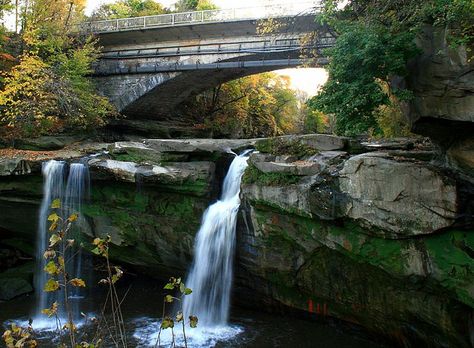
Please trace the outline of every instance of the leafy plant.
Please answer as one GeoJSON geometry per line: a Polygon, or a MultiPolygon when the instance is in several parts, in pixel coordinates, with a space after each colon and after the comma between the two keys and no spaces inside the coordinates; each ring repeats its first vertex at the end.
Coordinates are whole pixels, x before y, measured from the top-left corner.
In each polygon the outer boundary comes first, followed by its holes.
{"type": "Polygon", "coordinates": [[[124,299],[120,299],[115,285],[121,278],[123,275],[123,271],[120,267],[111,265],[109,257],[109,243],[111,242],[111,238],[108,234],[105,239],[95,238],[93,242],[94,247],[92,250],[93,253],[102,257],[106,260],[107,277],[99,281],[99,283],[108,286],[108,291],[105,303],[102,310],[102,319],[98,327],[105,326],[110,338],[116,347],[122,347],[126,348],[127,344],[125,326],[123,315],[121,309],[121,305],[124,299]],[[109,303],[110,306],[113,325],[109,325],[106,318],[106,307],[109,303]]]}
{"type": "Polygon", "coordinates": [[[78,214],[73,214],[65,219],[60,216],[59,210],[61,207],[61,200],[57,199],[52,202],[51,207],[54,211],[47,217],[51,224],[49,229],[50,235],[48,248],[44,254],[44,258],[48,261],[44,270],[50,277],[44,287],[43,291],[48,292],[52,292],[63,291],[64,295],[62,305],[57,302],[52,303],[50,308],[44,309],[41,311],[50,317],[55,317],[59,325],[61,324],[58,314],[58,309],[60,305],[64,306],[65,311],[67,315],[67,322],[58,329],[67,331],[70,341],[71,347],[76,347],[76,326],[73,320],[73,315],[69,300],[69,291],[70,287],[86,287],[85,281],[79,278],[72,278],[72,275],[66,270],[68,257],[67,251],[72,248],[75,242],[73,239],[68,239],[73,222],[77,220],[78,214]]]}
{"type": "Polygon", "coordinates": [[[34,333],[30,324],[27,328],[23,328],[14,324],[12,324],[10,329],[6,330],[1,337],[3,338],[7,348],[34,348],[38,346],[37,342],[34,338],[34,333]]]}
{"type": "MultiPolygon", "coordinates": [[[[185,312],[184,314],[182,304],[184,297],[189,295],[192,293],[192,289],[186,287],[180,278],[176,278],[172,277],[164,287],[165,290],[169,290],[179,294],[177,298],[171,294],[166,295],[163,300],[163,312],[157,340],[155,347],[161,347],[161,343],[160,339],[162,330],[171,329],[172,335],[172,347],[176,346],[175,340],[174,329],[175,323],[181,323],[185,346],[187,348],[186,327],[186,321],[185,312]],[[179,302],[181,306],[180,310],[173,316],[166,316],[166,305],[176,301],[179,302]]],[[[188,320],[189,326],[192,328],[196,328],[198,323],[198,318],[193,315],[189,315],[188,320]]]]}

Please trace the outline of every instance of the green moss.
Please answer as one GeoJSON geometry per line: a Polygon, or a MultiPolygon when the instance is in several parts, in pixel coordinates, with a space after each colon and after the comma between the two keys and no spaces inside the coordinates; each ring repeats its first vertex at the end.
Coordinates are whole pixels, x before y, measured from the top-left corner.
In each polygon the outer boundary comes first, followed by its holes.
{"type": "Polygon", "coordinates": [[[387,239],[370,235],[362,228],[353,222],[349,221],[341,223],[328,222],[296,215],[289,215],[278,209],[260,204],[255,204],[259,226],[264,226],[266,243],[273,243],[277,241],[288,240],[287,247],[293,249],[295,240],[300,245],[309,245],[310,241],[325,245],[351,259],[355,262],[375,267],[402,281],[410,276],[414,282],[418,277],[413,278],[412,267],[419,268],[421,262],[427,264],[433,270],[426,270],[428,277],[419,276],[420,281],[432,287],[442,287],[452,297],[474,308],[474,296],[472,288],[474,281],[474,231],[463,231],[455,230],[405,240],[387,239]],[[274,218],[277,211],[278,218],[274,218]]]}
{"type": "Polygon", "coordinates": [[[35,254],[35,246],[32,242],[25,239],[17,238],[12,238],[8,239],[5,239],[1,240],[1,244],[15,248],[28,255],[34,256],[35,254]]]}
{"type": "Polygon", "coordinates": [[[297,139],[285,138],[270,138],[266,139],[263,139],[256,142],[255,147],[257,150],[263,153],[269,153],[275,155],[291,155],[297,157],[298,159],[315,155],[319,152],[318,151],[297,139]]]}
{"type": "Polygon", "coordinates": [[[15,197],[24,196],[42,196],[43,184],[43,178],[38,175],[26,175],[24,176],[11,176],[0,178],[0,195],[3,197],[8,197],[10,193],[15,197]]]}
{"type": "Polygon", "coordinates": [[[151,150],[143,149],[135,148],[137,149],[131,148],[127,148],[124,153],[112,153],[112,158],[119,161],[132,162],[140,164],[144,163],[153,164],[160,164],[161,158],[161,154],[151,150]]]}
{"type": "Polygon", "coordinates": [[[296,175],[287,173],[265,173],[261,171],[256,167],[250,163],[247,168],[242,179],[242,184],[260,184],[266,186],[271,186],[290,185],[298,183],[300,181],[300,177],[296,175]]]}

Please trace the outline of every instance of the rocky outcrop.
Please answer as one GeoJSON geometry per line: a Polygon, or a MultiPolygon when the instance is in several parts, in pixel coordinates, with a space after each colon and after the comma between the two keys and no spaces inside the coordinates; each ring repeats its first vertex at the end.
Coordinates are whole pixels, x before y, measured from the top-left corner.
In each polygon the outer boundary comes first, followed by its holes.
{"type": "Polygon", "coordinates": [[[370,230],[378,229],[397,236],[411,236],[431,233],[452,226],[459,212],[457,208],[457,194],[455,181],[423,163],[410,161],[396,160],[384,153],[379,152],[355,156],[349,159],[339,173],[339,183],[341,192],[346,195],[347,199],[344,216],[359,222],[362,226],[370,230]]]}
{"type": "Polygon", "coordinates": [[[474,156],[472,145],[474,130],[474,61],[472,57],[472,53],[463,46],[452,47],[449,42],[449,30],[436,29],[426,26],[418,40],[418,45],[422,51],[421,55],[409,65],[410,74],[407,82],[408,86],[414,93],[414,99],[410,102],[407,113],[414,132],[428,136],[439,145],[440,149],[445,155],[445,166],[454,168],[466,174],[466,179],[474,183],[474,167],[471,160],[474,156]]]}
{"type": "Polygon", "coordinates": [[[467,122],[474,122],[474,65],[469,52],[464,46],[452,47],[448,41],[449,31],[430,27],[425,27],[417,42],[423,53],[418,59],[411,64],[409,87],[414,91],[415,97],[411,104],[410,116],[413,124],[422,118],[431,118],[467,122]]]}
{"type": "Polygon", "coordinates": [[[423,345],[470,347],[474,343],[470,334],[474,329],[472,318],[474,311],[474,225],[462,222],[460,217],[469,214],[468,206],[461,204],[461,186],[449,172],[420,159],[411,145],[404,150],[401,143],[385,145],[362,144],[379,151],[355,155],[344,152],[321,152],[308,158],[290,158],[282,154],[268,153],[252,154],[242,189],[243,210],[239,232],[239,268],[238,273],[239,293],[247,295],[251,293],[257,303],[264,303],[268,307],[291,307],[315,317],[331,316],[361,325],[376,333],[388,336],[405,346],[418,342],[423,345]],[[281,167],[298,167],[301,162],[317,164],[320,171],[301,175],[295,170],[282,172],[281,167]]]}
{"type": "MultiPolygon", "coordinates": [[[[88,158],[92,181],[90,198],[83,206],[85,242],[99,236],[111,235],[112,240],[111,257],[129,269],[162,278],[184,274],[191,261],[195,234],[199,227],[204,210],[218,195],[222,181],[234,152],[253,145],[260,151],[251,154],[241,191],[242,203],[237,240],[236,296],[240,303],[260,308],[292,310],[317,318],[330,316],[363,326],[377,334],[386,336],[402,344],[467,347],[473,344],[469,334],[473,329],[474,285],[474,222],[470,218],[474,191],[468,183],[432,161],[434,152],[425,141],[416,139],[357,143],[353,140],[321,135],[241,141],[215,140],[149,140],[96,145],[90,144],[79,154],[96,153],[88,158]]],[[[31,239],[35,231],[34,222],[42,195],[41,160],[59,157],[58,152],[36,159],[24,157],[4,165],[0,179],[0,225],[2,238],[31,239]],[[22,170],[21,160],[26,162],[32,170],[22,170]]]]}

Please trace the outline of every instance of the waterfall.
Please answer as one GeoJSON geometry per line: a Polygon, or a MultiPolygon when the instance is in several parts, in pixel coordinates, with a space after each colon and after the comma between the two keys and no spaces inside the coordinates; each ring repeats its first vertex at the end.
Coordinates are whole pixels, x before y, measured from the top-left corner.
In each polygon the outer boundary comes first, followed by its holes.
{"type": "MultiPolygon", "coordinates": [[[[82,202],[89,192],[89,171],[86,163],[74,163],[69,166],[69,173],[66,181],[66,175],[67,167],[65,162],[52,160],[43,164],[43,175],[44,179],[43,196],[39,217],[36,251],[37,265],[35,275],[35,287],[37,296],[36,319],[41,321],[44,316],[41,312],[41,310],[49,307],[55,300],[62,304],[64,299],[63,292],[44,292],[43,288],[50,276],[44,270],[47,260],[42,256],[48,247],[50,235],[48,217],[51,213],[51,204],[53,200],[60,199],[62,204],[60,215],[63,219],[67,219],[72,213],[80,213],[82,202]]],[[[75,239],[77,245],[68,251],[66,258],[70,260],[67,266],[67,272],[78,278],[88,278],[84,272],[84,256],[77,244],[81,241],[79,230],[80,226],[84,221],[80,215],[67,239],[75,239]]],[[[79,299],[83,295],[84,289],[72,288],[68,297],[75,300],[70,302],[72,310],[77,319],[80,316],[79,299]]],[[[60,308],[60,316],[65,316],[64,308],[60,308]]]]}
{"type": "Polygon", "coordinates": [[[38,230],[36,250],[36,260],[35,285],[37,300],[37,305],[36,307],[37,313],[36,317],[42,317],[41,310],[50,307],[51,293],[44,292],[43,289],[49,277],[44,270],[46,263],[43,255],[49,244],[49,226],[47,219],[50,213],[50,207],[53,200],[57,198],[62,198],[64,187],[64,180],[65,162],[53,160],[43,164],[42,171],[44,179],[43,192],[43,199],[41,205],[38,224],[38,230]]]}
{"type": "Polygon", "coordinates": [[[240,189],[241,179],[247,165],[249,150],[234,159],[225,178],[221,198],[215,203],[208,207],[203,216],[202,223],[196,237],[194,260],[186,284],[194,292],[190,295],[185,297],[183,308],[185,316],[197,315],[201,327],[212,327],[226,324],[229,317],[230,297],[233,274],[233,260],[236,236],[235,235],[237,214],[240,206],[240,189]]]}

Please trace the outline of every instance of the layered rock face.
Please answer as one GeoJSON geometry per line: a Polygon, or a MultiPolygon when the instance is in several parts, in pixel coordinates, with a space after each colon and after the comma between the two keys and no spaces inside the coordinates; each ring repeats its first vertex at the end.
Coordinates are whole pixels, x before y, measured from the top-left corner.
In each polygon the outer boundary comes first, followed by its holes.
{"type": "Polygon", "coordinates": [[[446,165],[464,172],[468,179],[474,177],[474,80],[474,59],[472,59],[472,53],[463,46],[453,47],[449,44],[449,34],[447,30],[435,29],[427,25],[418,41],[418,45],[423,52],[409,67],[410,73],[407,86],[414,92],[414,100],[410,103],[407,114],[414,132],[428,136],[439,145],[444,152],[446,165]]]}
{"type": "Polygon", "coordinates": [[[51,159],[59,159],[71,162],[87,159],[91,175],[91,197],[82,204],[85,223],[82,227],[87,236],[83,238],[87,245],[96,236],[111,235],[114,246],[111,252],[114,259],[155,276],[164,277],[184,273],[192,259],[194,236],[199,227],[202,215],[211,200],[216,198],[219,193],[221,182],[233,152],[251,146],[254,140],[196,140],[177,141],[169,140],[87,145],[78,149],[44,153],[31,159],[31,152],[20,153],[13,159],[0,159],[0,208],[5,214],[0,215],[0,228],[4,229],[0,239],[7,244],[19,238],[24,241],[17,246],[22,251],[35,239],[38,212],[42,194],[41,163],[51,159]]]}
{"type": "Polygon", "coordinates": [[[471,207],[462,197],[465,191],[454,176],[419,158],[425,158],[430,149],[400,150],[394,144],[371,147],[378,150],[353,156],[347,152],[348,144],[326,151],[309,146],[316,153],[304,156],[296,138],[291,146],[258,142],[256,147],[268,153],[253,153],[243,187],[244,204],[239,238],[239,284],[241,293],[250,294],[256,301],[270,306],[281,305],[299,309],[317,317],[331,316],[355,323],[393,338],[401,344],[469,347],[473,345],[474,271],[474,227],[465,216],[472,214],[471,207]],[[288,152],[282,155],[281,148],[288,152]]]}
{"type": "MultiPolygon", "coordinates": [[[[0,244],[31,254],[31,241],[35,239],[37,213],[42,195],[41,161],[61,157],[71,161],[88,156],[92,182],[90,199],[83,204],[85,241],[108,234],[112,237],[112,258],[131,269],[161,278],[185,274],[191,262],[194,239],[206,207],[218,197],[221,183],[234,153],[253,146],[259,150],[251,155],[242,188],[242,203],[238,227],[235,289],[238,302],[264,309],[291,309],[317,318],[330,316],[363,326],[377,334],[386,336],[402,344],[467,347],[473,345],[474,271],[474,238],[472,185],[457,174],[438,166],[433,148],[423,140],[398,140],[388,143],[357,143],[351,139],[322,135],[253,140],[151,140],[84,146],[73,151],[51,152],[32,159],[29,153],[11,158],[0,159],[0,244]]],[[[19,295],[29,289],[17,279],[19,295]]],[[[26,278],[0,273],[0,279],[26,278]]]]}

